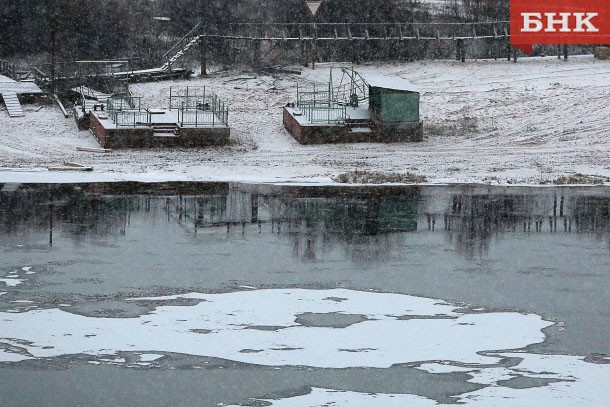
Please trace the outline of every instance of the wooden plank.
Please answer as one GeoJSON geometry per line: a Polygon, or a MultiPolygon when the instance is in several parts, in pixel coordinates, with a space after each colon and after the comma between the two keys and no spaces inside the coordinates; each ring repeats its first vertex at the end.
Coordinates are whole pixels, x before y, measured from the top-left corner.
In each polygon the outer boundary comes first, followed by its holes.
{"type": "Polygon", "coordinates": [[[53,97],[56,102],[59,106],[62,111],[63,114],[65,118],[68,118],[70,116],[56,94],[54,94],[53,97]]]}
{"type": "Polygon", "coordinates": [[[85,147],[76,147],[76,150],[79,151],[87,152],[104,153],[109,153],[113,151],[110,149],[105,148],[85,147]]]}
{"type": "Polygon", "coordinates": [[[84,165],[79,163],[67,161],[66,161],[60,166],[56,166],[48,167],[49,172],[50,171],[92,171],[94,167],[84,165]]]}
{"type": "Polygon", "coordinates": [[[64,166],[56,166],[54,167],[48,167],[48,171],[93,171],[93,167],[84,167],[64,166]]]}
{"type": "Polygon", "coordinates": [[[70,167],[83,168],[88,167],[84,165],[79,163],[67,161],[64,161],[64,166],[70,167]]]}

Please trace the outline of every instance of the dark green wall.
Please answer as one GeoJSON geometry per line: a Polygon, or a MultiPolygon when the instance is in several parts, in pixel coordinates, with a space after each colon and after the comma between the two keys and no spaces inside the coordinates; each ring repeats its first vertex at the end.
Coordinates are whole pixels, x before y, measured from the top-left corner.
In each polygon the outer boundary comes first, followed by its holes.
{"type": "Polygon", "coordinates": [[[419,93],[409,91],[388,89],[370,86],[369,93],[369,98],[370,108],[372,109],[374,118],[383,122],[394,122],[419,121],[419,93]]]}

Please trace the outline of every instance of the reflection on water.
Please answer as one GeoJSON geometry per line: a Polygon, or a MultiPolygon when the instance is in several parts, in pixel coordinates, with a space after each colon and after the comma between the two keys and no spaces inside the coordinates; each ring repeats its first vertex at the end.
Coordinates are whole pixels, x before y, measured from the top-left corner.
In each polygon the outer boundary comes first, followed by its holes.
{"type": "MultiPolygon", "coordinates": [[[[85,238],[98,238],[110,235],[123,235],[129,224],[131,215],[135,213],[144,214],[147,219],[159,217],[162,213],[174,216],[171,206],[172,201],[182,202],[182,193],[196,198],[201,216],[205,213],[206,219],[219,222],[223,219],[226,211],[227,185],[178,184],[170,188],[163,184],[114,183],[116,184],[59,184],[55,185],[39,184],[4,184],[0,191],[0,232],[7,235],[24,234],[49,229],[49,244],[52,244],[53,232],[67,234],[77,242],[85,238]]],[[[178,212],[178,220],[182,220],[182,205],[176,205],[178,212]]]]}
{"type": "MultiPolygon", "coordinates": [[[[66,185],[0,184],[0,312],[5,325],[0,325],[0,350],[6,359],[23,361],[0,366],[0,381],[1,405],[15,405],[30,396],[23,405],[74,405],[72,392],[59,391],[58,378],[103,400],[90,405],[108,405],[108,393],[124,392],[117,405],[134,405],[133,394],[155,394],[146,400],[146,405],[228,405],[258,396],[261,401],[305,394],[313,387],[334,390],[309,403],[324,406],[335,396],[363,400],[361,393],[420,394],[440,402],[455,402],[453,395],[466,394],[462,400],[488,405],[502,398],[525,406],[524,400],[549,400],[549,389],[568,403],[606,382],[610,310],[610,189],[559,187],[410,186],[332,187],[181,183],[157,184],[99,183],[66,185]],[[416,333],[430,333],[429,326],[441,326],[437,337],[447,341],[448,356],[413,357],[411,361],[430,360],[425,369],[398,364],[386,369],[307,369],[284,365],[287,352],[296,355],[317,344],[318,331],[329,331],[322,323],[302,324],[304,314],[308,319],[341,316],[355,319],[344,330],[388,322],[386,329],[357,336],[372,342],[332,346],[344,358],[367,358],[378,363],[381,340],[398,335],[387,344],[415,349],[394,326],[427,325],[416,333]],[[281,369],[253,369],[248,366],[182,355],[184,336],[175,337],[162,347],[146,342],[168,337],[149,333],[167,328],[167,323],[152,324],[167,315],[200,351],[203,339],[217,345],[221,359],[233,339],[213,341],[221,331],[234,333],[236,338],[270,338],[281,369]],[[492,357],[502,357],[502,366],[446,365],[464,345],[476,344],[493,332],[502,340],[520,331],[524,313],[538,315],[551,324],[542,335],[538,326],[527,332],[537,337],[524,353],[499,353],[494,340],[492,357]],[[452,302],[463,321],[457,323],[432,310],[423,321],[422,315],[378,307],[388,292],[414,301],[422,297],[452,302]],[[260,297],[281,290],[303,289],[322,298],[312,302],[294,301],[300,308],[280,321],[268,319],[289,307],[260,297]],[[228,298],[218,315],[220,327],[201,325],[219,298],[228,298]],[[470,331],[485,317],[498,326],[469,336],[449,334],[451,329],[470,331]],[[309,342],[296,334],[294,343],[285,342],[285,334],[297,324],[315,334],[309,342]],[[364,297],[352,303],[363,308],[345,310],[346,297],[344,288],[364,297]],[[137,320],[142,322],[138,353],[131,352],[137,320]],[[104,338],[99,349],[111,356],[82,355],[92,349],[91,344],[104,338]],[[46,363],[68,366],[68,377],[56,369],[47,378],[46,363]],[[96,363],[125,364],[131,368],[107,370],[96,363]],[[254,298],[247,310],[238,312],[245,296],[254,298]],[[24,382],[44,385],[18,391],[24,382]],[[32,354],[50,356],[43,361],[31,361],[32,354]],[[149,384],[135,367],[156,380],[149,384]],[[147,357],[160,357],[153,370],[147,357]],[[471,378],[447,373],[469,371],[471,378]],[[329,303],[333,309],[317,309],[321,303],[329,303]],[[512,314],[520,321],[503,322],[512,314]],[[43,333],[49,340],[36,343],[43,333]],[[257,329],[244,330],[246,322],[257,329]]],[[[256,341],[236,348],[234,360],[247,362],[263,356],[256,341]]],[[[386,355],[404,355],[403,349],[386,355]]]]}
{"type": "Polygon", "coordinates": [[[610,195],[598,195],[601,191],[586,189],[570,189],[566,188],[554,189],[517,188],[511,189],[503,188],[501,192],[477,192],[450,195],[450,205],[443,215],[444,229],[451,232],[450,236],[454,239],[460,251],[470,256],[487,251],[491,239],[502,231],[531,233],[529,232],[547,232],[551,233],[564,232],[584,233],[593,232],[599,235],[607,234],[609,227],[610,195]]]}
{"type": "Polygon", "coordinates": [[[49,245],[53,245],[53,233],[70,236],[76,244],[82,240],[124,235],[132,216],[137,215],[151,224],[163,220],[176,223],[194,235],[203,229],[223,227],[229,232],[245,233],[247,228],[257,227],[260,233],[263,225],[270,224],[272,233],[289,235],[292,240],[293,254],[305,260],[315,260],[327,246],[341,245],[349,258],[358,261],[381,261],[394,244],[403,244],[403,235],[396,232],[443,231],[458,251],[468,257],[480,256],[488,251],[490,243],[504,233],[587,233],[607,240],[610,222],[610,190],[602,188],[459,187],[309,187],[182,183],[157,184],[119,183],[69,185],[3,184],[0,191],[0,233],[5,236],[25,235],[46,230],[49,235],[49,245]]]}

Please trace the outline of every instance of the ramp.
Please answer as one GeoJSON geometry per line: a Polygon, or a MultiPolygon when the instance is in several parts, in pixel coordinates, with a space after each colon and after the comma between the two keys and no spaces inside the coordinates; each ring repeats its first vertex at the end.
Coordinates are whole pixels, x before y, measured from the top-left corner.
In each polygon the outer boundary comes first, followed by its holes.
{"type": "Polygon", "coordinates": [[[170,70],[173,63],[185,55],[189,49],[195,45],[203,36],[196,34],[201,22],[199,22],[183,37],[168,51],[163,55],[163,59],[169,56],[174,50],[179,49],[171,58],[161,66],[160,70],[164,72],[170,70]]]}
{"type": "Polygon", "coordinates": [[[6,106],[8,113],[10,117],[24,117],[25,115],[22,108],[17,96],[16,92],[3,92],[2,97],[6,106]]]}
{"type": "Polygon", "coordinates": [[[170,69],[171,65],[186,54],[186,52],[198,42],[202,36],[198,35],[188,40],[185,46],[174,55],[165,63],[164,63],[160,69],[163,71],[170,69]]]}

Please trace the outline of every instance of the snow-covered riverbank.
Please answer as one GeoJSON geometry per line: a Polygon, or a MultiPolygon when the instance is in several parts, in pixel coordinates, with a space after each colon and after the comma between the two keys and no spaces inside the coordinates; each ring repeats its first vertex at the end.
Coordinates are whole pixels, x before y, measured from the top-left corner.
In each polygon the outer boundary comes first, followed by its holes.
{"type": "Polygon", "coordinates": [[[270,75],[229,71],[217,72],[203,79],[134,84],[131,88],[134,95],[143,96],[143,104],[148,107],[167,106],[170,86],[207,86],[230,104],[230,123],[234,142],[230,146],[205,149],[183,149],[117,150],[108,155],[76,151],[76,147],[99,146],[89,132],[77,130],[73,119],[64,119],[58,108],[27,105],[25,118],[9,118],[5,111],[0,112],[0,182],[50,182],[128,180],[153,181],[169,180],[330,183],[339,174],[355,170],[414,174],[426,177],[429,183],[538,184],[577,174],[605,178],[610,176],[609,140],[610,112],[607,102],[610,92],[610,62],[596,60],[591,55],[562,60],[553,57],[520,59],[517,64],[505,60],[447,61],[361,65],[356,67],[359,72],[409,80],[421,93],[421,115],[425,128],[425,140],[420,143],[379,144],[375,143],[301,146],[283,129],[281,109],[288,102],[296,100],[296,82],[327,81],[330,64],[318,64],[315,69],[303,68],[302,75],[270,75]],[[67,159],[95,167],[93,173],[65,174],[47,172],[47,166],[60,164],[67,159]]]}

